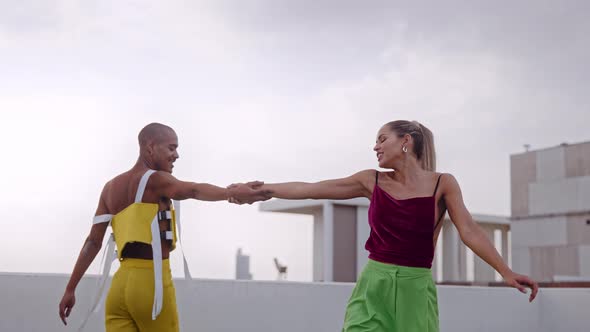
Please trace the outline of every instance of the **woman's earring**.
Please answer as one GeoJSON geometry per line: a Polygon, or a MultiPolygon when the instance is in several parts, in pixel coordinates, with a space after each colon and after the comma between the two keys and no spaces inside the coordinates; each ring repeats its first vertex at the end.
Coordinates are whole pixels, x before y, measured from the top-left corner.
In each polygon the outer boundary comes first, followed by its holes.
{"type": "Polygon", "coordinates": [[[402,149],[403,152],[406,153],[408,152],[407,147],[405,146],[403,146],[402,149]]]}

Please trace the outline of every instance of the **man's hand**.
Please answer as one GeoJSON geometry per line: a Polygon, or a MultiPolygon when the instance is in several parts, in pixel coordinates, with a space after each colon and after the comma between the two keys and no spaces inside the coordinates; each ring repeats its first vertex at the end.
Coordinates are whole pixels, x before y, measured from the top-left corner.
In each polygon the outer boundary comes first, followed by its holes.
{"type": "Polygon", "coordinates": [[[229,202],[237,204],[245,204],[243,203],[251,204],[258,201],[264,201],[270,199],[272,192],[269,190],[265,190],[261,189],[264,183],[260,181],[254,181],[246,183],[232,184],[227,187],[230,192],[230,197],[228,200],[229,202]]]}
{"type": "Polygon", "coordinates": [[[61,301],[59,305],[59,315],[64,325],[67,325],[66,319],[70,314],[75,304],[75,295],[73,291],[66,291],[63,296],[61,301]]]}
{"type": "Polygon", "coordinates": [[[521,292],[525,294],[527,293],[526,287],[531,288],[531,293],[529,297],[529,302],[532,302],[535,298],[537,294],[538,290],[538,284],[534,281],[528,277],[524,275],[520,275],[511,271],[507,275],[503,277],[506,284],[512,287],[516,288],[521,292]]]}

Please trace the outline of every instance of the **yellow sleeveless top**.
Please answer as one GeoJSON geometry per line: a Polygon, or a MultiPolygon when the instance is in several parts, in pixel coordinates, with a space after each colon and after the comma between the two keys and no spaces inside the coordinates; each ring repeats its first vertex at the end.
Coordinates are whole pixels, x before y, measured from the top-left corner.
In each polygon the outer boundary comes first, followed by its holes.
{"type": "MultiPolygon", "coordinates": [[[[111,223],[117,248],[117,257],[120,259],[126,244],[133,242],[138,242],[151,245],[153,241],[151,228],[153,220],[157,217],[159,210],[159,205],[154,203],[147,203],[135,202],[117,214],[112,217],[111,223]]],[[[172,240],[171,251],[175,249],[177,240],[176,227],[176,215],[175,210],[163,212],[170,212],[171,216],[170,221],[171,230],[167,234],[166,240],[172,240]]]]}

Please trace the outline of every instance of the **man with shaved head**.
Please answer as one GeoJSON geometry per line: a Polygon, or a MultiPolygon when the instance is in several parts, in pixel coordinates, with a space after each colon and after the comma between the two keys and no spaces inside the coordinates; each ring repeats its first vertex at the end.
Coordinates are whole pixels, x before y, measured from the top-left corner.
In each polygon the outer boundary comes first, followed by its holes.
{"type": "Polygon", "coordinates": [[[107,227],[111,224],[113,231],[108,247],[117,246],[117,255],[121,263],[113,278],[106,302],[105,318],[106,332],[147,331],[158,331],[163,332],[179,330],[174,289],[169,264],[169,254],[175,247],[177,236],[177,209],[173,208],[171,200],[196,199],[206,201],[220,201],[232,198],[248,203],[270,199],[270,192],[258,189],[262,183],[256,182],[224,188],[209,184],[180,181],[170,174],[178,157],[178,138],[173,129],[163,124],[151,123],[141,130],[138,137],[140,148],[139,158],[132,168],[107,182],[102,191],[90,233],[84,243],[59,306],[59,315],[65,325],[75,303],[75,289],[83,275],[100,250],[107,227]]]}

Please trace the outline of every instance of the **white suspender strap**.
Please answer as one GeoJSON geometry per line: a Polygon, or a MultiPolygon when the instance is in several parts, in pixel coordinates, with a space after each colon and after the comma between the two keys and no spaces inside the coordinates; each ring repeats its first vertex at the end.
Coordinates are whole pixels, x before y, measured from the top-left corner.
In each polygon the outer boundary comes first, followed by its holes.
{"type": "Polygon", "coordinates": [[[190,273],[188,265],[183,248],[182,243],[181,221],[180,214],[180,201],[174,199],[173,203],[175,211],[176,221],[176,225],[178,229],[178,241],[180,245],[181,251],[183,257],[184,269],[184,273],[185,279],[192,280],[192,277],[190,273]]]}
{"type": "Polygon", "coordinates": [[[143,175],[139,183],[135,199],[135,203],[141,203],[142,201],[143,196],[148,180],[151,175],[157,171],[149,169],[144,175],[143,175]]]}

